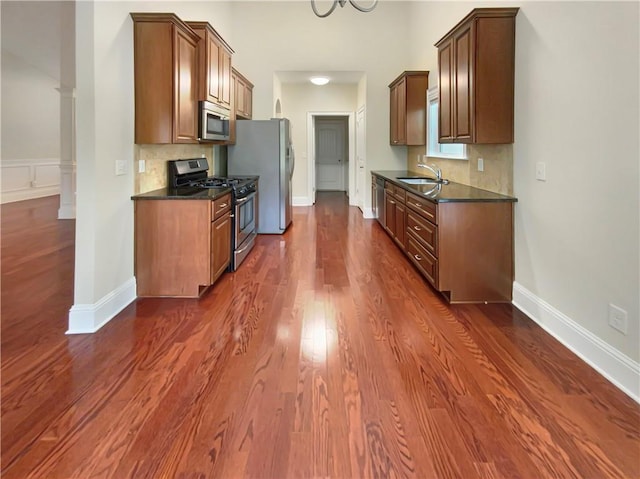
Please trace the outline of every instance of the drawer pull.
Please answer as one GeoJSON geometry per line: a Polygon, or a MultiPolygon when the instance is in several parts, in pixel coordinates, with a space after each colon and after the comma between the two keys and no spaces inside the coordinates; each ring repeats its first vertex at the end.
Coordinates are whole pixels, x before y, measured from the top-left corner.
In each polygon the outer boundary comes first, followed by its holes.
{"type": "Polygon", "coordinates": [[[414,225],[414,230],[419,231],[420,231],[423,229],[421,228],[420,227],[416,225],[415,227],[414,225]]]}
{"type": "Polygon", "coordinates": [[[414,205],[420,208],[423,206],[419,203],[414,203],[414,205]]]}
{"type": "Polygon", "coordinates": [[[227,207],[227,203],[223,203],[219,205],[220,208],[224,208],[227,207]]]}
{"type": "Polygon", "coordinates": [[[414,254],[414,258],[418,261],[421,261],[423,259],[420,255],[416,254],[414,254]]]}

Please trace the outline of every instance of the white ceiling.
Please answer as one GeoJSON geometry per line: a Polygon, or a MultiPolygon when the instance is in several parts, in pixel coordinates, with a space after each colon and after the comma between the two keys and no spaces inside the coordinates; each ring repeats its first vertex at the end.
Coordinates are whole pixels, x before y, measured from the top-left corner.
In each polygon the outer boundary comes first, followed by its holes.
{"type": "Polygon", "coordinates": [[[60,80],[61,36],[61,17],[62,13],[61,2],[55,1],[3,1],[1,3],[1,40],[2,50],[8,52],[53,78],[60,80]]]}
{"type": "Polygon", "coordinates": [[[293,83],[309,83],[311,76],[324,76],[329,78],[331,83],[340,84],[357,84],[365,73],[361,71],[319,71],[277,71],[275,73],[282,83],[286,84],[293,83]]]}
{"type": "MultiPolygon", "coordinates": [[[[1,0],[1,43],[2,49],[20,58],[26,63],[42,71],[51,77],[60,80],[61,44],[61,33],[62,15],[69,13],[61,7],[62,1],[9,1],[1,0]]],[[[283,84],[295,83],[294,84],[308,83],[311,76],[325,76],[330,78],[330,82],[334,84],[357,84],[364,75],[363,71],[280,71],[274,72],[283,84]]]]}

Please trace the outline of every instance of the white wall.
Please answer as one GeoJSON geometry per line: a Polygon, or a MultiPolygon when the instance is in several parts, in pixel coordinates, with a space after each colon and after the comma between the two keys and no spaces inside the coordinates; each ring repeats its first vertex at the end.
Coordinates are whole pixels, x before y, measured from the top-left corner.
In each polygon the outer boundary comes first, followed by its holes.
{"type": "MultiPolygon", "coordinates": [[[[639,7],[637,2],[522,2],[516,20],[515,139],[514,147],[514,191],[519,200],[516,206],[516,280],[514,300],[528,302],[532,316],[560,339],[628,391],[640,398],[637,363],[640,359],[639,314],[640,307],[639,166],[639,7]],[[629,318],[629,330],[626,337],[607,325],[607,309],[610,302],[626,310],[629,318]],[[547,182],[535,181],[535,163],[546,162],[547,182]],[[626,381],[615,375],[620,366],[627,370],[626,381]],[[606,357],[614,359],[609,368],[606,357]]],[[[432,45],[474,7],[501,5],[496,3],[415,2],[412,17],[412,66],[432,70],[431,86],[437,78],[437,49],[432,45]]]]}
{"type": "Polygon", "coordinates": [[[515,132],[514,157],[514,189],[519,201],[516,211],[516,282],[635,361],[640,361],[640,346],[638,320],[640,311],[639,250],[640,246],[639,225],[639,113],[639,3],[576,3],[525,4],[517,19],[515,132]],[[607,308],[610,301],[629,313],[629,330],[626,337],[607,325],[607,308]],[[546,162],[547,182],[535,181],[535,163],[546,162]]]}
{"type": "Polygon", "coordinates": [[[292,126],[292,140],[296,157],[296,166],[293,179],[293,196],[297,204],[310,204],[311,193],[308,181],[312,159],[308,154],[307,112],[350,112],[355,113],[357,106],[357,84],[330,84],[323,86],[316,86],[309,84],[282,84],[283,116],[290,119],[292,126]]]}
{"type": "Polygon", "coordinates": [[[129,13],[135,11],[172,11],[185,20],[210,20],[223,35],[228,22],[220,21],[228,17],[228,5],[218,3],[178,2],[82,2],[76,3],[77,147],[77,198],[75,296],[70,316],[70,332],[87,332],[96,329],[135,297],[135,283],[133,277],[133,203],[130,198],[134,191],[133,168],[134,140],[133,25],[129,13]],[[127,174],[115,176],[115,160],[126,160],[127,174]]]}
{"type": "Polygon", "coordinates": [[[2,91],[1,114],[3,119],[1,129],[2,138],[1,153],[2,160],[60,159],[60,95],[56,89],[59,85],[58,79],[54,78],[6,50],[2,49],[2,91]]]}

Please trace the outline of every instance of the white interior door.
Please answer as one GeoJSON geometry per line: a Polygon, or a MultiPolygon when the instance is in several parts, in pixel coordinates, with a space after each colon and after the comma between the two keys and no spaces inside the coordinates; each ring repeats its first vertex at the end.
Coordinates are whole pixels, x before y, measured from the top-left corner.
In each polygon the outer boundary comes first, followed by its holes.
{"type": "Polygon", "coordinates": [[[345,173],[348,161],[348,154],[346,146],[346,119],[328,119],[316,118],[316,189],[320,191],[324,190],[339,191],[345,191],[346,188],[345,173]]]}

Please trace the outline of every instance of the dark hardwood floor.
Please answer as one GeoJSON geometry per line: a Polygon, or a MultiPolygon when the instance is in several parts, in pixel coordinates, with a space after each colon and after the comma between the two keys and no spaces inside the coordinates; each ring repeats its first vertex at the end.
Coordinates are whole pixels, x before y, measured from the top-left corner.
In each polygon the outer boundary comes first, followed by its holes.
{"type": "Polygon", "coordinates": [[[139,299],[93,335],[65,336],[68,309],[73,303],[74,221],[56,221],[57,197],[2,205],[1,444],[2,478],[18,478],[356,478],[367,477],[448,478],[640,478],[640,408],[511,305],[448,305],[426,284],[375,221],[362,219],[359,209],[348,206],[342,193],[319,194],[315,208],[294,208],[294,225],[282,236],[260,236],[250,257],[235,274],[226,274],[201,300],[139,299]]]}

